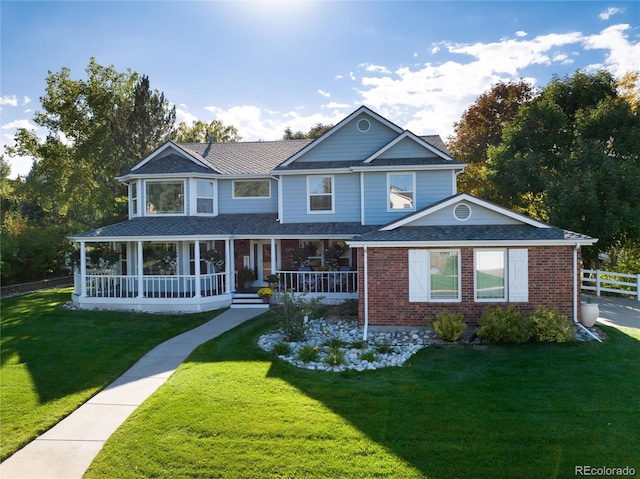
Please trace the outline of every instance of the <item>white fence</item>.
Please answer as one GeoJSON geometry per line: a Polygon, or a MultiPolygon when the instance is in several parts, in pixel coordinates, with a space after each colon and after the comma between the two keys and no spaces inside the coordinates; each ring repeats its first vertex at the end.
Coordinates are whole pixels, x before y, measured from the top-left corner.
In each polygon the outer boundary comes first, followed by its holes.
{"type": "Polygon", "coordinates": [[[583,269],[581,287],[582,291],[595,291],[598,297],[603,292],[621,294],[631,296],[635,296],[638,301],[640,301],[640,274],[627,274],[597,270],[583,269]]]}

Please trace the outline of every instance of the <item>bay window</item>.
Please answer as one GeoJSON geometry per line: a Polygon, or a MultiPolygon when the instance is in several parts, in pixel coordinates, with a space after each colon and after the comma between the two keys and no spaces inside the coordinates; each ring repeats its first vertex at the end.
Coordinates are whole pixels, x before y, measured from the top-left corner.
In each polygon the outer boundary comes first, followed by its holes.
{"type": "Polygon", "coordinates": [[[184,181],[180,180],[161,180],[157,181],[146,181],[146,212],[148,215],[161,214],[184,214],[185,210],[184,193],[184,181]]]}

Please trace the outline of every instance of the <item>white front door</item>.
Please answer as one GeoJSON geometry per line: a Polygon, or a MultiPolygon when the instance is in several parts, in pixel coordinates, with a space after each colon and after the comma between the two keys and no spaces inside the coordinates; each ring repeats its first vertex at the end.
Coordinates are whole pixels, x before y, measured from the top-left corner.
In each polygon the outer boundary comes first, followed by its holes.
{"type": "MultiPolygon", "coordinates": [[[[272,263],[276,264],[275,258],[272,258],[272,253],[271,240],[255,240],[253,243],[253,248],[252,255],[255,268],[257,271],[257,280],[251,285],[255,287],[266,285],[264,278],[272,273],[272,263]]],[[[277,255],[277,248],[274,248],[274,251],[277,255]]]]}

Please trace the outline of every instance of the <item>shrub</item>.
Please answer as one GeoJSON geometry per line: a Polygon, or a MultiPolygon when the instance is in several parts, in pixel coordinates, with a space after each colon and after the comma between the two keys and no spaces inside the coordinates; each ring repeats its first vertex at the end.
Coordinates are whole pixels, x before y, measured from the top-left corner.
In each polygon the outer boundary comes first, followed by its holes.
{"type": "Polygon", "coordinates": [[[559,343],[568,341],[574,338],[574,329],[568,322],[566,316],[559,314],[558,309],[550,309],[540,306],[529,316],[529,320],[532,324],[533,332],[533,340],[541,342],[557,342],[559,343]]]}
{"type": "Polygon", "coordinates": [[[319,356],[319,350],[317,346],[305,345],[298,352],[297,358],[305,363],[317,361],[319,356]]]}
{"type": "Polygon", "coordinates": [[[350,346],[351,348],[363,350],[364,349],[367,347],[367,342],[362,340],[357,340],[359,341],[354,341],[350,346]]]}
{"type": "Polygon", "coordinates": [[[390,345],[385,343],[381,343],[376,346],[376,349],[378,353],[383,354],[389,354],[395,352],[395,348],[390,345]]]}
{"type": "Polygon", "coordinates": [[[327,346],[331,348],[340,348],[345,347],[348,343],[336,337],[332,337],[328,339],[323,343],[323,346],[327,346]]]}
{"type": "Polygon", "coordinates": [[[279,342],[273,345],[271,352],[276,355],[281,356],[287,356],[291,354],[291,347],[289,343],[287,342],[279,342]]]}
{"type": "Polygon", "coordinates": [[[453,342],[457,341],[460,336],[466,327],[466,326],[463,320],[463,314],[459,313],[441,312],[436,316],[436,320],[431,323],[438,337],[447,341],[453,342]]]}
{"type": "Polygon", "coordinates": [[[287,341],[300,341],[304,339],[306,331],[304,320],[305,315],[310,318],[316,318],[322,306],[320,303],[322,297],[314,298],[310,300],[306,300],[304,295],[295,295],[285,292],[280,294],[279,299],[283,305],[279,310],[279,324],[287,341]]]}
{"type": "Polygon", "coordinates": [[[345,363],[345,354],[344,350],[339,347],[331,347],[326,360],[326,363],[333,366],[340,365],[345,363]]]}
{"type": "Polygon", "coordinates": [[[360,355],[360,360],[371,362],[375,362],[377,357],[376,356],[375,352],[373,350],[369,350],[364,352],[360,355]]]}
{"type": "Polygon", "coordinates": [[[497,307],[487,307],[479,320],[478,336],[485,338],[497,343],[523,343],[528,341],[532,338],[533,330],[532,325],[528,318],[522,315],[519,310],[510,304],[506,309],[497,307]]]}

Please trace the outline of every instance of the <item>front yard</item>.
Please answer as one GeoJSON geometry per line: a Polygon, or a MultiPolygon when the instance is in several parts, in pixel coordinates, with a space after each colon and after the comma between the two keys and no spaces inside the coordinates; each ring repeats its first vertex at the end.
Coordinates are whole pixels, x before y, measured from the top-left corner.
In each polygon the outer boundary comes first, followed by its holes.
{"type": "Polygon", "coordinates": [[[0,399],[0,460],[4,459],[62,419],[124,372],[154,346],[173,336],[202,324],[219,313],[215,312],[179,316],[68,310],[61,306],[71,298],[71,287],[34,293],[2,300],[1,334],[0,399]]]}
{"type": "Polygon", "coordinates": [[[574,477],[577,467],[631,467],[640,472],[638,449],[640,442],[640,332],[606,328],[608,340],[557,344],[529,344],[513,346],[479,345],[433,345],[418,352],[403,367],[361,372],[354,371],[338,373],[303,370],[282,361],[257,347],[257,338],[276,324],[271,311],[201,346],[151,398],[145,402],[109,440],[87,473],[85,477],[260,478],[302,477],[347,478],[427,478],[480,477],[505,478],[574,477]]]}

